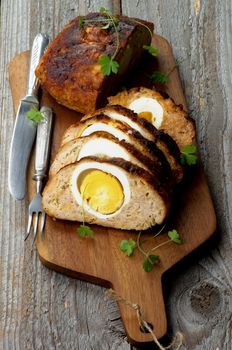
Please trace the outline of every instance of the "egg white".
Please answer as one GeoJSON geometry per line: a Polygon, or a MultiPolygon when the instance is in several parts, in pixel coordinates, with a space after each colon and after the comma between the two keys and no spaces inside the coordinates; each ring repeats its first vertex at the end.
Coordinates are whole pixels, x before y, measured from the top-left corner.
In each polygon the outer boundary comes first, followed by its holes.
{"type": "Polygon", "coordinates": [[[124,173],[116,166],[104,163],[92,162],[84,162],[86,163],[81,163],[77,165],[72,175],[71,180],[71,190],[75,199],[80,206],[83,206],[85,212],[87,212],[96,217],[104,219],[116,216],[121,212],[123,208],[130,200],[131,196],[131,192],[129,183],[128,179],[124,173]],[[98,212],[93,209],[85,202],[83,200],[79,189],[80,185],[81,177],[85,171],[89,170],[90,171],[94,170],[97,169],[107,173],[111,174],[117,178],[121,185],[123,189],[124,199],[123,203],[120,208],[113,213],[109,214],[102,214],[98,212]]]}
{"type": "Polygon", "coordinates": [[[128,117],[123,115],[123,114],[106,110],[105,109],[104,114],[105,114],[113,119],[121,121],[127,124],[137,131],[139,131],[144,137],[142,128],[137,123],[133,121],[129,118],[128,117]]]}
{"type": "Polygon", "coordinates": [[[139,114],[143,112],[150,112],[152,115],[152,124],[158,129],[159,129],[163,121],[163,119],[164,111],[162,107],[154,98],[145,97],[141,97],[137,99],[136,99],[129,104],[128,108],[132,110],[136,113],[139,114]]]}
{"type": "Polygon", "coordinates": [[[126,140],[127,138],[126,134],[120,130],[108,124],[104,123],[97,122],[89,126],[85,129],[84,130],[80,136],[87,136],[97,131],[104,131],[109,133],[116,137],[120,140],[126,140]]]}
{"type": "Polygon", "coordinates": [[[120,145],[109,140],[102,138],[97,138],[95,139],[87,141],[83,146],[82,146],[78,156],[78,160],[79,160],[84,157],[98,155],[105,155],[109,157],[118,157],[123,158],[123,159],[128,161],[130,160],[129,153],[123,149],[120,145]]]}

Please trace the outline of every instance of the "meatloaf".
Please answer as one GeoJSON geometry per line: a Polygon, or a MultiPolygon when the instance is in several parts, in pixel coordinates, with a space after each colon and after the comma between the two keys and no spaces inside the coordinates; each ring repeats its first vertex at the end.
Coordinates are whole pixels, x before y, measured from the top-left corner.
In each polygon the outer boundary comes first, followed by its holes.
{"type": "Polygon", "coordinates": [[[130,110],[121,106],[115,105],[109,105],[95,112],[94,112],[92,117],[89,115],[84,117],[80,122],[73,125],[68,128],[64,134],[62,141],[62,145],[67,142],[73,139],[82,135],[82,133],[85,133],[85,129],[94,124],[105,121],[107,117],[116,122],[120,121],[122,123],[126,124],[142,135],[142,137],[154,143],[159,150],[163,153],[171,168],[173,172],[174,183],[180,182],[183,177],[183,171],[182,167],[179,162],[179,158],[180,154],[179,149],[175,141],[167,134],[163,132],[156,129],[153,125],[143,118],[139,118],[137,114],[130,110]],[[105,114],[96,115],[101,112],[105,114]]]}
{"type": "Polygon", "coordinates": [[[181,105],[176,105],[172,99],[166,94],[162,94],[154,90],[142,87],[137,87],[129,90],[118,93],[116,96],[112,96],[108,98],[109,103],[113,105],[118,104],[132,110],[142,117],[150,116],[155,113],[150,112],[156,108],[152,104],[153,100],[162,111],[162,116],[159,121],[159,126],[156,125],[156,118],[151,118],[150,122],[159,129],[162,130],[174,139],[180,149],[183,149],[187,145],[194,144],[196,136],[195,124],[192,118],[191,119],[181,105]]]}
{"type": "Polygon", "coordinates": [[[92,215],[86,209],[85,214],[85,221],[89,223],[110,227],[129,230],[145,230],[156,224],[161,224],[167,216],[170,208],[170,198],[168,194],[154,183],[153,178],[147,171],[132,163],[119,158],[110,158],[112,159],[89,157],[85,157],[77,162],[64,167],[53,177],[47,183],[43,193],[43,208],[48,215],[54,218],[75,221],[83,221],[83,207],[76,202],[71,184],[73,174],[78,166],[83,166],[84,163],[87,163],[89,168],[93,169],[97,166],[98,168],[107,167],[109,172],[114,169],[115,172],[120,171],[128,180],[128,187],[124,189],[130,191],[130,198],[116,214],[102,217],[102,215],[92,215]]]}
{"type": "Polygon", "coordinates": [[[125,77],[125,76],[136,64],[139,60],[143,52],[143,45],[149,45],[151,42],[151,33],[153,30],[153,24],[139,19],[135,19],[124,16],[118,16],[117,30],[119,35],[119,48],[117,49],[117,35],[114,26],[110,26],[106,29],[102,28],[107,15],[103,13],[91,13],[83,17],[80,22],[80,17],[75,18],[68,24],[64,28],[50,44],[38,65],[35,72],[40,81],[42,86],[61,104],[71,109],[84,113],[92,112],[106,103],[106,98],[112,94],[125,77]],[[117,74],[112,73],[108,76],[104,76],[101,70],[101,66],[97,62],[102,55],[106,55],[111,58],[114,54],[116,50],[117,53],[113,60],[118,61],[119,67],[117,74]]]}

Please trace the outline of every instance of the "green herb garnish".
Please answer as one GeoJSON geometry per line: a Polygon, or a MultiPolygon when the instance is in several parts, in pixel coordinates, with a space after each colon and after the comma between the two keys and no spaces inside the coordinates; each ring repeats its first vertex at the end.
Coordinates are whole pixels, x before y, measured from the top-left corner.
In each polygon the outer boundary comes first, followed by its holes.
{"type": "Polygon", "coordinates": [[[136,242],[131,238],[128,240],[122,240],[119,247],[120,247],[121,250],[124,251],[127,256],[131,256],[132,255],[134,250],[136,246],[136,242]]]}
{"type": "Polygon", "coordinates": [[[83,26],[85,22],[84,18],[82,17],[84,16],[80,16],[79,18],[79,22],[78,23],[80,27],[84,27],[83,26]]]}
{"type": "Polygon", "coordinates": [[[178,244],[182,244],[183,242],[181,238],[180,237],[180,236],[176,230],[173,230],[168,232],[168,236],[171,240],[172,241],[178,244]]]}
{"type": "MultiPolygon", "coordinates": [[[[104,7],[101,7],[99,11],[102,14],[106,15],[105,18],[85,19],[81,16],[79,17],[79,21],[78,23],[81,28],[84,24],[93,23],[102,23],[101,29],[106,30],[110,29],[112,27],[114,28],[116,39],[116,48],[112,56],[104,55],[100,56],[97,62],[101,67],[101,71],[104,76],[108,76],[112,73],[117,74],[119,67],[119,63],[115,60],[114,60],[120,48],[119,30],[118,29],[119,19],[115,16],[108,10],[104,7]]],[[[144,45],[143,48],[149,52],[153,56],[157,56],[159,50],[151,45],[144,45]]],[[[134,19],[135,22],[145,27],[149,32],[152,40],[152,33],[149,27],[143,23],[134,19]]]]}
{"type": "Polygon", "coordinates": [[[112,57],[111,57],[107,55],[101,55],[96,63],[100,65],[102,74],[105,76],[109,76],[112,73],[116,74],[118,71],[119,67],[119,63],[115,60],[114,59],[116,56],[118,52],[120,47],[119,32],[118,28],[119,20],[118,18],[112,15],[110,11],[103,7],[100,8],[100,13],[107,15],[103,18],[99,18],[87,20],[82,17],[79,17],[79,26],[81,27],[85,24],[99,22],[97,23],[102,23],[101,29],[106,30],[111,29],[109,28],[113,27],[115,32],[116,38],[116,47],[112,57]]]}
{"type": "Polygon", "coordinates": [[[109,12],[105,7],[101,7],[99,11],[101,13],[105,13],[109,12]]]}
{"type": "Polygon", "coordinates": [[[129,258],[133,253],[136,247],[139,251],[144,257],[143,265],[143,269],[147,272],[151,272],[154,267],[160,260],[160,256],[152,253],[163,246],[172,242],[178,244],[182,244],[183,242],[178,233],[177,230],[173,229],[172,231],[168,231],[168,235],[169,239],[157,245],[152,248],[147,252],[143,249],[142,244],[151,239],[153,239],[157,237],[163,230],[165,226],[166,225],[164,225],[159,232],[147,240],[141,241],[141,232],[137,235],[137,239],[136,242],[131,238],[128,240],[122,240],[119,246],[120,250],[124,252],[129,258]]]}
{"type": "Polygon", "coordinates": [[[97,62],[101,67],[101,70],[104,76],[108,76],[112,73],[115,73],[115,75],[118,71],[119,66],[118,62],[114,60],[108,56],[106,55],[102,55],[97,62]]]}
{"type": "Polygon", "coordinates": [[[94,235],[94,233],[90,227],[84,224],[81,224],[83,225],[79,225],[81,226],[77,228],[77,232],[80,237],[93,237],[94,235]]]}
{"type": "Polygon", "coordinates": [[[181,151],[180,160],[182,165],[186,164],[191,165],[195,165],[197,162],[197,158],[198,160],[196,153],[197,153],[197,149],[196,145],[186,145],[181,151]]]}
{"type": "Polygon", "coordinates": [[[156,48],[151,45],[143,45],[143,49],[147,51],[153,56],[157,56],[158,54],[158,49],[156,48]]]}
{"type": "Polygon", "coordinates": [[[82,225],[79,226],[76,231],[79,236],[83,238],[84,237],[91,237],[91,239],[94,235],[94,233],[92,229],[87,225],[85,225],[85,219],[84,202],[84,193],[86,188],[85,188],[82,195],[82,225]]]}
{"type": "Polygon", "coordinates": [[[158,83],[162,84],[166,84],[168,82],[170,74],[174,71],[174,69],[178,67],[181,63],[185,61],[186,58],[178,58],[175,63],[168,72],[166,75],[165,73],[158,71],[154,71],[152,74],[148,75],[150,79],[153,84],[158,83]]]}
{"type": "Polygon", "coordinates": [[[159,71],[155,71],[149,76],[152,83],[154,84],[158,83],[162,84],[166,84],[168,81],[168,76],[166,74],[159,71]]]}
{"type": "Polygon", "coordinates": [[[153,269],[154,265],[160,261],[160,257],[157,255],[152,254],[148,254],[143,263],[143,269],[147,272],[149,272],[153,269]]]}
{"type": "Polygon", "coordinates": [[[34,107],[30,107],[32,108],[26,113],[28,119],[32,121],[35,125],[37,125],[43,121],[44,120],[44,116],[43,115],[39,110],[34,107]]]}

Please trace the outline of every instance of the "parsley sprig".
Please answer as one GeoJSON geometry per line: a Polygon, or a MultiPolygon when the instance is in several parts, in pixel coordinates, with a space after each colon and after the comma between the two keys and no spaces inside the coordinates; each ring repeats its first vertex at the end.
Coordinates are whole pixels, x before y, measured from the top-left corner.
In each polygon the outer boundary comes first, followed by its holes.
{"type": "Polygon", "coordinates": [[[93,231],[89,226],[85,224],[85,219],[84,202],[84,193],[86,188],[85,188],[82,195],[82,223],[77,229],[77,234],[81,237],[88,237],[92,238],[94,236],[94,232],[93,231]]]}
{"type": "Polygon", "coordinates": [[[120,249],[125,252],[125,253],[127,256],[131,256],[133,254],[134,250],[136,247],[136,242],[131,238],[128,239],[130,240],[122,240],[120,244],[120,249]]]}
{"type": "Polygon", "coordinates": [[[153,84],[159,83],[162,84],[166,84],[168,81],[168,75],[159,71],[155,71],[150,75],[150,79],[153,84]]]}
{"type": "Polygon", "coordinates": [[[112,73],[116,74],[118,71],[119,67],[119,63],[115,60],[114,59],[116,56],[118,52],[120,47],[120,43],[119,32],[117,27],[119,22],[117,18],[110,13],[106,8],[102,7],[99,12],[107,15],[109,20],[113,26],[115,31],[116,39],[116,48],[114,54],[110,57],[106,55],[102,55],[97,62],[101,67],[101,70],[104,76],[108,76],[112,73]]]}
{"type": "Polygon", "coordinates": [[[143,49],[149,52],[151,55],[156,57],[158,54],[158,49],[154,47],[151,45],[143,45],[143,49]]]}
{"type": "MultiPolygon", "coordinates": [[[[115,16],[113,16],[111,12],[104,7],[100,7],[100,13],[104,14],[105,18],[88,19],[82,18],[84,17],[80,15],[78,25],[82,28],[85,24],[92,23],[101,23],[102,25],[100,28],[104,30],[107,30],[113,27],[115,32],[116,40],[116,47],[114,53],[110,58],[108,55],[101,55],[96,63],[101,66],[101,71],[104,76],[108,76],[113,73],[117,74],[119,67],[119,63],[115,59],[116,56],[120,48],[120,42],[118,26],[119,24],[119,19],[115,16]]],[[[143,48],[149,52],[153,56],[157,56],[159,50],[151,45],[144,45],[143,48]]],[[[152,40],[153,34],[148,26],[142,22],[132,19],[137,23],[145,27],[149,32],[152,40]]]]}
{"type": "MultiPolygon", "coordinates": [[[[132,256],[135,249],[137,248],[144,257],[143,264],[143,268],[146,272],[150,272],[159,261],[160,263],[160,256],[156,254],[152,253],[163,246],[168,244],[172,242],[178,244],[182,244],[183,242],[177,230],[173,229],[174,230],[168,231],[168,237],[169,239],[152,248],[147,252],[143,249],[142,244],[146,242],[148,240],[141,241],[141,231],[137,236],[137,240],[135,241],[134,239],[130,238],[127,240],[122,240],[119,246],[120,250],[124,252],[128,257],[132,256]]],[[[163,230],[165,226],[166,225],[164,225],[159,232],[154,235],[149,239],[153,239],[159,235],[163,230]]]]}
{"type": "Polygon", "coordinates": [[[118,72],[119,66],[118,62],[114,60],[113,59],[113,55],[111,58],[107,55],[101,55],[97,62],[101,67],[101,71],[104,76],[108,76],[112,73],[116,74],[118,72]]]}
{"type": "Polygon", "coordinates": [[[94,232],[93,231],[89,226],[85,225],[85,223],[84,223],[77,228],[77,232],[80,237],[92,237],[94,236],[94,232]]]}
{"type": "Polygon", "coordinates": [[[178,67],[186,58],[179,58],[181,59],[177,59],[175,63],[168,72],[167,74],[159,71],[155,71],[150,74],[149,77],[151,81],[151,83],[155,84],[159,83],[160,84],[164,84],[168,83],[170,74],[174,71],[174,69],[178,67]]]}
{"type": "MultiPolygon", "coordinates": [[[[153,56],[157,56],[158,54],[158,49],[156,48],[151,44],[152,45],[143,45],[143,49],[147,51],[153,56]]],[[[151,39],[152,42],[153,34],[149,27],[144,23],[135,19],[133,19],[133,21],[141,25],[147,29],[150,35],[151,39]]]]}
{"type": "Polygon", "coordinates": [[[196,164],[198,159],[197,156],[197,149],[196,145],[192,144],[193,145],[189,145],[183,146],[185,147],[181,150],[180,161],[182,165],[184,165],[186,164],[191,166],[196,164]]]}
{"type": "Polygon", "coordinates": [[[101,29],[106,30],[111,28],[112,26],[114,29],[116,40],[116,47],[114,52],[112,56],[110,57],[107,55],[101,55],[96,63],[100,65],[102,74],[105,76],[109,76],[112,73],[116,74],[118,71],[119,67],[119,63],[115,60],[114,60],[119,50],[120,46],[119,32],[118,28],[119,20],[118,18],[112,15],[110,11],[103,7],[100,8],[100,13],[106,15],[106,18],[100,18],[87,20],[80,16],[79,19],[79,25],[81,28],[84,24],[89,23],[94,23],[98,22],[102,23],[101,29]]]}
{"type": "Polygon", "coordinates": [[[44,117],[42,113],[37,109],[35,107],[31,107],[31,108],[26,114],[28,119],[32,121],[34,124],[36,126],[41,123],[44,119],[44,117]]]}

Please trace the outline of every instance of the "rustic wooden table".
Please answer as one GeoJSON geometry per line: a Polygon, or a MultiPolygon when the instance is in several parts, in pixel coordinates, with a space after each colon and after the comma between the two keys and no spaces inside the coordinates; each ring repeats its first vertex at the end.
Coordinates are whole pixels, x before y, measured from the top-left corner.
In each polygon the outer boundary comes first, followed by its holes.
{"type": "Polygon", "coordinates": [[[17,52],[29,49],[35,34],[40,31],[48,33],[52,38],[66,22],[77,15],[99,10],[100,5],[117,12],[121,6],[123,14],[151,20],[155,23],[156,32],[162,35],[171,43],[176,59],[184,58],[179,69],[191,116],[196,120],[198,133],[198,143],[215,206],[218,220],[218,241],[206,246],[183,263],[165,278],[165,295],[170,336],[178,330],[183,332],[185,338],[183,349],[221,350],[232,349],[232,285],[231,232],[232,162],[231,157],[232,123],[230,111],[232,107],[232,70],[231,31],[232,5],[231,0],[149,0],[145,1],[131,0],[116,1],[105,0],[67,1],[33,0],[1,0],[0,80],[1,112],[0,144],[1,200],[1,238],[0,339],[0,349],[79,349],[83,350],[92,349],[130,349],[120,319],[116,303],[104,295],[104,288],[60,275],[45,268],[40,262],[30,240],[24,243],[23,238],[27,222],[27,200],[17,203],[10,197],[7,186],[8,156],[14,121],[12,103],[7,72],[7,65],[17,52]]]}

